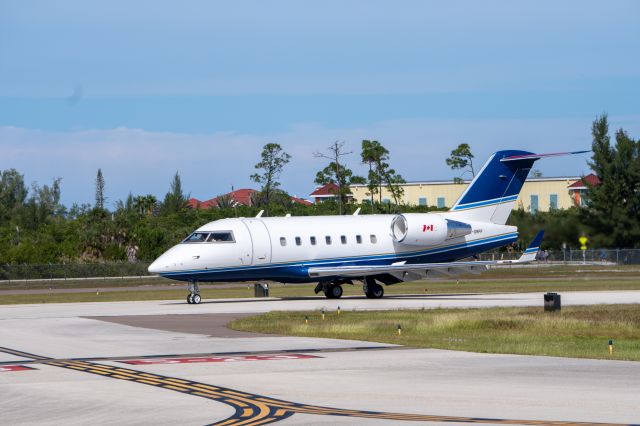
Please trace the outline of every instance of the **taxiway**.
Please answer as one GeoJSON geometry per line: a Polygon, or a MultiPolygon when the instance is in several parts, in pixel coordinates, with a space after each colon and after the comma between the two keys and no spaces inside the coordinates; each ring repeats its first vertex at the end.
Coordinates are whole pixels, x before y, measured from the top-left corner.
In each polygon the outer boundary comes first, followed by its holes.
{"type": "MultiPolygon", "coordinates": [[[[640,423],[640,363],[507,355],[497,355],[408,348],[369,342],[264,335],[229,331],[223,323],[237,316],[274,310],[353,309],[379,309],[542,305],[542,293],[522,294],[458,295],[393,297],[380,300],[349,298],[338,300],[307,298],[292,300],[267,299],[217,300],[195,306],[176,301],[164,301],[0,306],[0,408],[2,424],[197,424],[359,424],[365,421],[375,424],[531,424],[640,423]]],[[[621,292],[562,292],[563,304],[640,303],[640,291],[621,292]]]]}

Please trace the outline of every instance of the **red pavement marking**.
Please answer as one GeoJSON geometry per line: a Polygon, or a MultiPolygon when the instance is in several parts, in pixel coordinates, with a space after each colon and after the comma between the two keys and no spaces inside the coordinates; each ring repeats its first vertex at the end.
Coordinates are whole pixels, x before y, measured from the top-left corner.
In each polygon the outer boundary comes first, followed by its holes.
{"type": "Polygon", "coordinates": [[[31,370],[35,370],[35,368],[23,366],[21,365],[4,365],[0,366],[0,374],[1,372],[22,371],[31,370]]]}
{"type": "Polygon", "coordinates": [[[278,355],[263,355],[241,356],[217,357],[203,357],[181,358],[164,358],[142,359],[124,360],[118,362],[134,365],[159,364],[172,364],[193,363],[216,362],[227,362],[250,361],[282,360],[299,359],[322,358],[318,356],[299,354],[280,354],[278,355]]]}

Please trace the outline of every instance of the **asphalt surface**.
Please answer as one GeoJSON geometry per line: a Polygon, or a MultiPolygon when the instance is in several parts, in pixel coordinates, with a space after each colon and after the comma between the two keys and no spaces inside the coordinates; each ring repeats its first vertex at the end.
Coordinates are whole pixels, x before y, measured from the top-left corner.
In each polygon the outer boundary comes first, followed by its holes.
{"type": "Polygon", "coordinates": [[[221,314],[193,314],[171,315],[133,315],[93,317],[86,317],[90,319],[100,320],[123,325],[184,333],[209,335],[213,337],[235,338],[236,337],[268,337],[269,335],[264,334],[239,331],[230,329],[226,325],[236,319],[255,315],[251,313],[221,314]]]}
{"type": "MultiPolygon", "coordinates": [[[[178,301],[129,302],[0,306],[0,424],[22,425],[147,424],[363,424],[531,424],[640,423],[640,363],[471,353],[398,347],[370,342],[276,336],[230,332],[223,323],[238,316],[273,310],[342,309],[379,309],[542,305],[542,293],[524,294],[396,297],[379,300],[352,298],[337,300],[306,298],[291,300],[262,299],[214,301],[195,306],[178,301]]],[[[563,304],[640,303],[640,291],[562,293],[563,304]]]]}

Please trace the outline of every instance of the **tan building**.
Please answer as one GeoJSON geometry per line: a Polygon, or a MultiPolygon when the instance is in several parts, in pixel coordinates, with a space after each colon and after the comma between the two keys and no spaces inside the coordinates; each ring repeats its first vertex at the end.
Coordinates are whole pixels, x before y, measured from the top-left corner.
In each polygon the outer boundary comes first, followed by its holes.
{"type": "MultiPolygon", "coordinates": [[[[553,209],[565,209],[575,205],[576,190],[570,186],[581,180],[580,177],[544,177],[540,178],[531,178],[527,179],[517,200],[516,207],[529,212],[546,211],[553,209]]],[[[440,207],[451,207],[467,187],[470,181],[458,184],[448,181],[424,181],[422,182],[410,182],[402,185],[404,189],[402,203],[410,205],[424,205],[440,207]]],[[[367,185],[352,185],[350,189],[356,202],[369,202],[371,197],[367,185]]],[[[383,187],[382,194],[382,202],[393,202],[393,196],[383,187]]],[[[376,193],[375,198],[379,200],[380,195],[376,193]]]]}

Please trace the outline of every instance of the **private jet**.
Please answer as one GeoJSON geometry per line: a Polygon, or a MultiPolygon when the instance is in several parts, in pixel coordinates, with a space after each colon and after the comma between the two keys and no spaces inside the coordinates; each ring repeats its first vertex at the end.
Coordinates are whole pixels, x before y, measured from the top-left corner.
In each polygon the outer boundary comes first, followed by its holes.
{"type": "MultiPolygon", "coordinates": [[[[286,283],[302,283],[317,282],[316,294],[322,291],[328,299],[337,299],[343,295],[342,285],[362,282],[365,297],[374,299],[384,297],[384,285],[468,273],[478,273],[506,261],[489,261],[469,260],[486,251],[514,243],[518,237],[517,227],[505,225],[534,162],[544,157],[583,153],[587,151],[546,154],[537,154],[516,150],[503,150],[493,154],[450,210],[427,213],[416,213],[344,216],[262,217],[231,218],[214,221],[200,227],[149,265],[148,272],[188,283],[188,304],[197,304],[202,302],[198,282],[271,281],[286,283]]],[[[543,235],[540,231],[521,257],[511,263],[525,263],[534,261],[543,235]]]]}

